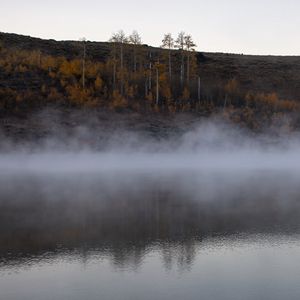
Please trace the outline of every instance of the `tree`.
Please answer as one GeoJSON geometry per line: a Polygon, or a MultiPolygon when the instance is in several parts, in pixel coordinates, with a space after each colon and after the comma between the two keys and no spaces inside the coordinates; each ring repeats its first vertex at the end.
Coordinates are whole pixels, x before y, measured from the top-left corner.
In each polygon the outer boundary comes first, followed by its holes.
{"type": "Polygon", "coordinates": [[[201,97],[201,78],[202,77],[198,76],[198,82],[197,86],[198,86],[197,92],[198,100],[200,103],[201,97]]]}
{"type": "Polygon", "coordinates": [[[83,46],[82,61],[82,88],[85,89],[85,71],[86,55],[86,40],[85,38],[81,38],[80,41],[81,41],[83,46]]]}
{"type": "Polygon", "coordinates": [[[184,37],[184,41],[185,49],[187,52],[187,83],[189,86],[190,82],[190,62],[191,52],[194,51],[195,51],[196,44],[194,43],[191,35],[187,35],[185,36],[184,37]]]}
{"type": "Polygon", "coordinates": [[[230,106],[232,103],[232,99],[237,96],[239,86],[238,81],[234,78],[232,79],[230,79],[225,86],[225,96],[224,107],[226,107],[228,98],[229,98],[230,102],[230,106]]]}
{"type": "Polygon", "coordinates": [[[116,33],[113,34],[110,40],[112,43],[119,45],[120,49],[120,66],[121,82],[121,86],[120,91],[122,96],[123,95],[124,89],[124,44],[128,43],[128,40],[123,30],[121,30],[116,33]]]}
{"type": "Polygon", "coordinates": [[[180,77],[181,85],[183,85],[184,81],[184,58],[185,40],[185,34],[183,31],[179,33],[177,38],[175,42],[175,46],[180,50],[181,54],[181,66],[180,77]]]}
{"type": "Polygon", "coordinates": [[[111,61],[112,59],[113,71],[113,92],[116,88],[116,77],[117,61],[116,45],[116,41],[114,37],[113,37],[108,41],[111,42],[113,44],[112,53],[112,57],[111,61]]]}
{"type": "Polygon", "coordinates": [[[149,80],[148,84],[148,88],[151,93],[152,87],[152,64],[153,66],[152,59],[152,53],[150,49],[149,56],[149,73],[148,71],[149,76],[148,80],[149,80]]]}
{"type": "Polygon", "coordinates": [[[163,39],[162,42],[162,47],[168,49],[169,63],[169,79],[171,83],[172,73],[172,66],[171,55],[171,51],[174,47],[174,40],[171,34],[172,33],[167,33],[169,34],[165,34],[163,39]]]}
{"type": "Polygon", "coordinates": [[[129,41],[133,46],[133,53],[134,51],[133,60],[133,69],[135,73],[137,70],[137,48],[142,44],[142,40],[138,32],[134,30],[130,36],[129,37],[129,41]]]}
{"type": "Polygon", "coordinates": [[[98,91],[101,91],[103,86],[103,82],[102,78],[98,75],[96,78],[94,85],[95,85],[95,89],[98,91]]]}
{"type": "Polygon", "coordinates": [[[155,65],[156,75],[156,105],[160,104],[159,103],[159,72],[160,64],[159,60],[155,63],[154,67],[155,65]]]}

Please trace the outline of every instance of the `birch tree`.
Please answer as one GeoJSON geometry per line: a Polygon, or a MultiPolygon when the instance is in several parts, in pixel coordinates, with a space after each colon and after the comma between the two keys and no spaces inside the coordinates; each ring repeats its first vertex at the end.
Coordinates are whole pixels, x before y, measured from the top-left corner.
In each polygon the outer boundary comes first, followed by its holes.
{"type": "Polygon", "coordinates": [[[124,89],[124,44],[128,43],[128,40],[123,30],[118,31],[118,32],[113,34],[110,40],[110,42],[114,43],[118,45],[119,45],[120,51],[120,61],[121,87],[120,91],[121,95],[123,95],[124,89]]]}
{"type": "Polygon", "coordinates": [[[172,72],[172,64],[171,55],[171,51],[174,47],[174,40],[171,34],[172,33],[168,33],[166,34],[165,34],[163,39],[162,42],[162,47],[168,49],[168,56],[169,60],[168,64],[169,70],[169,78],[171,84],[172,72]]]}
{"type": "Polygon", "coordinates": [[[110,42],[113,44],[112,55],[113,72],[113,92],[116,88],[116,77],[117,61],[117,55],[116,50],[117,52],[116,45],[116,40],[115,36],[112,36],[109,41],[110,42]]]}
{"type": "Polygon", "coordinates": [[[153,66],[152,59],[152,53],[150,50],[149,57],[149,89],[151,92],[152,88],[152,64],[153,66]]]}
{"type": "Polygon", "coordinates": [[[194,43],[191,35],[188,35],[184,36],[184,43],[185,49],[187,53],[187,83],[189,86],[190,82],[190,62],[191,52],[195,51],[196,44],[194,43]]]}
{"type": "Polygon", "coordinates": [[[184,58],[185,40],[185,33],[183,31],[179,33],[177,38],[175,42],[176,49],[177,47],[181,53],[181,62],[180,77],[181,85],[183,85],[184,81],[184,58]]]}
{"type": "Polygon", "coordinates": [[[199,103],[201,99],[201,78],[202,77],[198,76],[198,90],[197,92],[198,98],[199,103]]]}
{"type": "Polygon", "coordinates": [[[85,89],[85,72],[86,56],[86,38],[81,38],[80,41],[81,41],[83,46],[82,61],[82,88],[85,89]]]}
{"type": "Polygon", "coordinates": [[[137,51],[138,47],[142,44],[142,40],[141,37],[137,31],[133,31],[131,35],[129,37],[129,41],[133,46],[133,69],[135,73],[137,70],[137,51]]]}
{"type": "Polygon", "coordinates": [[[156,81],[156,88],[155,86],[156,94],[156,105],[160,104],[159,103],[160,88],[160,84],[159,82],[161,63],[160,65],[159,57],[157,61],[154,65],[156,81]]]}

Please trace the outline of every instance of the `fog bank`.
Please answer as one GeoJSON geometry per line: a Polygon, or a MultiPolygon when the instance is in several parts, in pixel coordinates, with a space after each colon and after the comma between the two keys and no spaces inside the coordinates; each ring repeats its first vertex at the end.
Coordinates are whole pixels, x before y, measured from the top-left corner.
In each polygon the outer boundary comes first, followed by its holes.
{"type": "Polygon", "coordinates": [[[245,129],[240,129],[217,118],[213,120],[205,120],[182,126],[182,131],[163,126],[155,132],[125,127],[121,123],[116,127],[112,126],[109,131],[107,125],[100,122],[92,122],[87,125],[76,126],[69,132],[59,126],[50,133],[33,142],[14,143],[6,137],[1,139],[0,168],[0,174],[27,172],[67,172],[72,173],[89,172],[93,173],[122,172],[183,172],[190,171],[197,172],[220,171],[224,172],[250,170],[280,170],[296,172],[300,171],[300,139],[298,133],[272,135],[267,133],[255,135],[245,129]]]}

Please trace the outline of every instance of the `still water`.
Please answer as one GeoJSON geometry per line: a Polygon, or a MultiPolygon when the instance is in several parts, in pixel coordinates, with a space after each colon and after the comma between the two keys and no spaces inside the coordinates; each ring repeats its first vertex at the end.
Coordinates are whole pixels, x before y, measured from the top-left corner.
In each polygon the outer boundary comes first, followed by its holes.
{"type": "Polygon", "coordinates": [[[131,173],[123,171],[117,173],[97,174],[39,174],[34,172],[26,174],[5,174],[0,176],[0,300],[110,299],[114,300],[153,299],[300,299],[300,175],[295,173],[253,171],[213,172],[187,172],[180,175],[131,173]]]}

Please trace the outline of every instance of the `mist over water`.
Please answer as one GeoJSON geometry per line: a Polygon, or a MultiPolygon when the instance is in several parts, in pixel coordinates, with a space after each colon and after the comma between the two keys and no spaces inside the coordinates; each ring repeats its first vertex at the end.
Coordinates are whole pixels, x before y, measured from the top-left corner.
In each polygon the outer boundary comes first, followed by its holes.
{"type": "Polygon", "coordinates": [[[126,128],[121,132],[117,130],[102,132],[101,127],[79,127],[68,134],[58,129],[34,143],[15,143],[2,139],[2,151],[0,155],[0,299],[183,299],[281,299],[299,299],[300,291],[298,287],[300,250],[300,164],[299,155],[300,145],[297,133],[289,135],[255,135],[220,121],[205,121],[173,134],[160,135],[126,128]]]}
{"type": "Polygon", "coordinates": [[[225,172],[249,170],[272,170],[298,172],[300,168],[299,152],[300,148],[300,136],[296,133],[271,135],[267,134],[254,134],[244,129],[239,129],[217,119],[213,121],[204,121],[183,129],[181,133],[162,128],[163,135],[150,132],[124,128],[113,128],[102,130],[102,124],[97,122],[87,125],[81,125],[68,132],[64,128],[58,127],[51,132],[32,142],[24,141],[16,144],[3,136],[1,142],[0,167],[1,173],[26,172],[40,172],[45,173],[54,172],[82,172],[105,173],[122,171],[135,172],[158,172],[163,173],[188,171],[199,172],[203,171],[207,172],[217,170],[225,172]]]}

